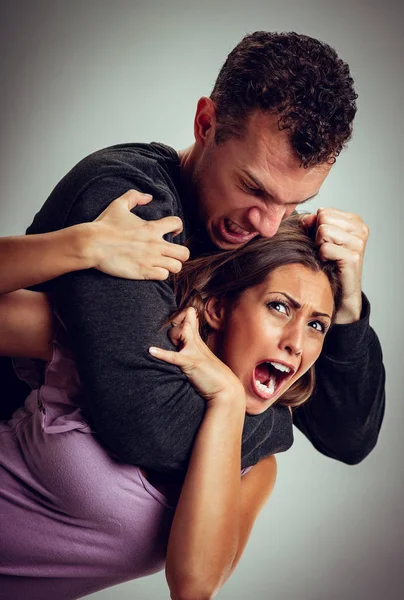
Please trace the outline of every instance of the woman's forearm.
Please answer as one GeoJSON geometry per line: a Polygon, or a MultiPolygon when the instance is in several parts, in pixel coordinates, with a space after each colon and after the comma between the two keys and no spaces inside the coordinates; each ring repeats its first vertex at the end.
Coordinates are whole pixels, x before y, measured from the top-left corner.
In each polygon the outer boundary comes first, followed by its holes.
{"type": "Polygon", "coordinates": [[[93,266],[93,260],[90,254],[91,246],[91,224],[81,224],[65,229],[50,233],[26,236],[19,236],[0,238],[0,295],[41,283],[59,276],[67,272],[89,268],[93,266]]]}
{"type": "Polygon", "coordinates": [[[169,540],[167,555],[166,576],[173,599],[192,598],[211,598],[227,578],[237,553],[240,523],[241,437],[245,414],[245,402],[234,399],[222,403],[208,403],[204,419],[198,433],[187,473],[174,518],[169,540]]]}

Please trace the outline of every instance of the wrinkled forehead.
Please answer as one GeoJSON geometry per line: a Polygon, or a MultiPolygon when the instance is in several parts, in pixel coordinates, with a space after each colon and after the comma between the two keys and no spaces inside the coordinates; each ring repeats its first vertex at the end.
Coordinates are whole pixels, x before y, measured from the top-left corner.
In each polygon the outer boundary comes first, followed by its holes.
{"type": "Polygon", "coordinates": [[[243,138],[234,138],[229,150],[229,155],[235,174],[247,177],[259,184],[267,194],[282,203],[299,203],[304,199],[317,193],[330,170],[332,165],[328,163],[305,168],[301,165],[301,161],[291,144],[289,130],[279,130],[277,123],[278,117],[257,112],[250,116],[243,138]]]}
{"type": "Polygon", "coordinates": [[[293,263],[275,268],[272,272],[270,272],[262,283],[251,289],[256,298],[263,298],[276,294],[282,294],[294,299],[301,307],[304,307],[311,311],[332,315],[334,308],[334,300],[330,282],[326,274],[322,271],[315,271],[299,263],[293,263]]]}

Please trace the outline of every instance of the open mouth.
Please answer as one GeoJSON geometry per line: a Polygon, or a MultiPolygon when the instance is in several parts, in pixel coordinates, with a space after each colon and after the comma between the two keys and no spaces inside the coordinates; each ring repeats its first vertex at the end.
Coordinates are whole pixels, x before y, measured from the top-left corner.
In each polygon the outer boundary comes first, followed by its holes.
{"type": "Polygon", "coordinates": [[[295,368],[289,365],[275,361],[266,361],[258,364],[253,371],[252,380],[253,391],[262,399],[269,400],[279,393],[284,386],[287,380],[291,378],[295,372],[295,368]]]}
{"type": "Polygon", "coordinates": [[[233,244],[243,244],[247,242],[258,234],[257,232],[250,232],[244,229],[230,219],[225,218],[220,221],[219,228],[220,233],[222,238],[226,241],[233,244]]]}

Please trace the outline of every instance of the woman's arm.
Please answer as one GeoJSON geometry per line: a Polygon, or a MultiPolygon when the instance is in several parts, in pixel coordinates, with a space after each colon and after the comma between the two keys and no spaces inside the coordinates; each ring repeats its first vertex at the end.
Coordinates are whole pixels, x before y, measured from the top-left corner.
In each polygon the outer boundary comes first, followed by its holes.
{"type": "Polygon", "coordinates": [[[131,189],[119,198],[112,202],[93,222],[80,224],[51,233],[0,238],[0,295],[41,283],[69,272],[91,268],[95,268],[113,276],[131,279],[166,279],[170,272],[178,272],[189,255],[188,248],[165,241],[162,236],[168,233],[181,231],[182,223],[178,217],[167,217],[154,222],[144,221],[130,212],[135,206],[149,203],[152,197],[131,189]]]}
{"type": "Polygon", "coordinates": [[[175,514],[168,545],[166,569],[167,582],[170,588],[172,600],[201,600],[213,598],[234,571],[245,549],[255,521],[273,489],[276,478],[276,460],[274,456],[264,458],[245,475],[240,477],[240,448],[238,440],[239,425],[230,402],[227,409],[208,407],[196,440],[187,474],[175,514]]]}
{"type": "Polygon", "coordinates": [[[17,236],[0,238],[0,295],[32,286],[54,278],[67,272],[91,267],[89,238],[91,231],[87,231],[88,223],[55,232],[29,236],[17,236]]]}
{"type": "Polygon", "coordinates": [[[132,279],[165,279],[170,272],[178,272],[190,253],[187,248],[166,241],[162,238],[167,232],[180,232],[182,225],[178,217],[168,217],[152,222],[144,221],[130,212],[135,206],[147,204],[152,197],[131,189],[109,205],[93,222],[80,224],[54,232],[35,235],[0,238],[0,355],[13,356],[26,356],[48,360],[51,355],[52,316],[48,299],[44,294],[28,291],[23,289],[46,281],[72,271],[94,268],[113,276],[132,279]]]}
{"type": "Polygon", "coordinates": [[[237,399],[223,396],[208,406],[201,426],[197,435],[190,462],[175,514],[170,534],[167,553],[166,576],[173,600],[201,600],[212,598],[228,577],[235,559],[239,543],[240,511],[241,434],[244,420],[245,408],[237,399]]]}
{"type": "Polygon", "coordinates": [[[36,358],[48,361],[51,357],[52,351],[52,313],[49,299],[46,294],[24,290],[20,290],[0,296],[0,356],[18,356],[36,358]]]}
{"type": "Polygon", "coordinates": [[[150,349],[155,356],[179,366],[207,401],[205,416],[198,432],[172,525],[167,552],[166,576],[173,600],[185,600],[212,598],[230,575],[241,557],[256,517],[273,487],[276,474],[276,465],[274,457],[265,458],[241,479],[240,471],[241,437],[245,414],[245,392],[240,382],[227,366],[214,356],[199,337],[196,315],[194,309],[188,309],[181,317],[182,321],[171,330],[171,336],[174,343],[182,343],[182,349],[179,353],[150,349]]]}
{"type": "Polygon", "coordinates": [[[240,507],[240,517],[239,538],[237,550],[231,568],[229,575],[233,572],[239,561],[244,551],[256,519],[274,489],[277,473],[277,464],[275,456],[271,455],[262,459],[255,465],[251,469],[248,473],[241,478],[240,507]]]}

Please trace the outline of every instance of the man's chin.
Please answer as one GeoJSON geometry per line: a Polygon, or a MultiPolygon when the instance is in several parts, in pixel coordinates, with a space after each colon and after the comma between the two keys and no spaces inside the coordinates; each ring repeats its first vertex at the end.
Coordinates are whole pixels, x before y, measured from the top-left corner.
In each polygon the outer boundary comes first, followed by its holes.
{"type": "Polygon", "coordinates": [[[231,243],[221,240],[222,239],[218,240],[216,238],[212,240],[212,242],[217,249],[226,251],[231,250],[235,250],[242,247],[245,244],[239,244],[231,243]]]}

